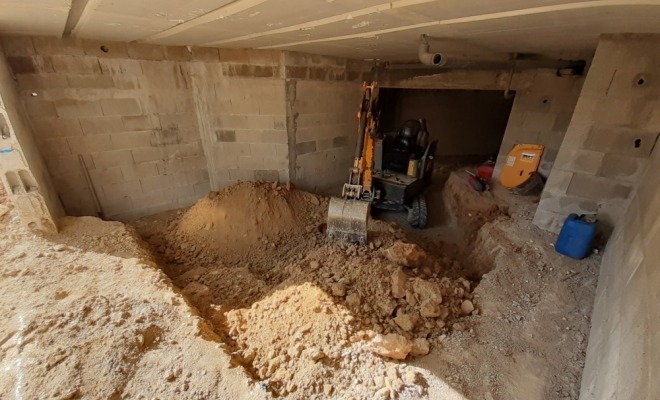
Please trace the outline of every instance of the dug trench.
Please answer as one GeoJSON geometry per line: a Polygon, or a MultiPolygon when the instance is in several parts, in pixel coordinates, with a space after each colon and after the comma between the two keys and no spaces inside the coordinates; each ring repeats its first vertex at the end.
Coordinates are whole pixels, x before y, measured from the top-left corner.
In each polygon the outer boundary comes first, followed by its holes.
{"type": "Polygon", "coordinates": [[[213,328],[234,366],[242,366],[257,386],[273,395],[294,398],[325,396],[341,398],[466,398],[470,399],[543,398],[576,398],[589,324],[581,315],[589,316],[595,283],[579,292],[587,301],[579,308],[575,335],[568,338],[562,330],[556,338],[538,323],[567,311],[551,300],[564,299],[563,287],[549,286],[543,279],[555,255],[530,244],[517,219],[509,217],[505,196],[487,197],[473,191],[458,174],[446,174],[430,194],[431,211],[445,216],[425,236],[417,234],[411,241],[395,221],[369,220],[369,246],[361,247],[352,245],[328,246],[324,230],[329,199],[275,183],[243,182],[208,195],[189,209],[162,213],[135,221],[132,225],[151,248],[162,269],[213,328]],[[553,348],[559,341],[578,345],[566,354],[553,348]],[[438,237],[450,234],[454,242],[441,242],[438,237]],[[521,381],[517,375],[531,374],[521,381]],[[526,328],[528,317],[535,321],[526,328]]]}

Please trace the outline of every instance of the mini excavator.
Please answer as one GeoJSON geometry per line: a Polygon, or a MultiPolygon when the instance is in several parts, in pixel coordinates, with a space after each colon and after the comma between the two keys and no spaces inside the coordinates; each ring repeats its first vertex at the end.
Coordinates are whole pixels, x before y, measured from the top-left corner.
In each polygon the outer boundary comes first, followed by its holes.
{"type": "Polygon", "coordinates": [[[378,106],[378,97],[379,89],[376,82],[369,83],[364,82],[363,87],[363,96],[358,115],[358,136],[354,162],[349,171],[348,183],[344,184],[341,198],[332,197],[329,206],[327,226],[328,241],[332,243],[336,240],[364,245],[367,243],[367,222],[371,209],[390,211],[407,211],[409,224],[415,228],[427,228],[427,207],[422,193],[430,183],[433,171],[433,163],[438,141],[430,141],[425,120],[410,120],[405,122],[397,132],[383,134],[379,133],[379,124],[380,110],[378,106]]]}

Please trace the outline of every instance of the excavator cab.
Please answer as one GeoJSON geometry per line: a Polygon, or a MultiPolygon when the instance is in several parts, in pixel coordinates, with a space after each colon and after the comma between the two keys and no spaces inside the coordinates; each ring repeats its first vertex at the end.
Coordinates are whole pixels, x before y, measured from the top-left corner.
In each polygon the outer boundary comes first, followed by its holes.
{"type": "Polygon", "coordinates": [[[437,141],[430,140],[424,119],[406,121],[397,132],[383,135],[379,132],[378,125],[380,114],[378,106],[378,88],[376,82],[363,84],[363,97],[358,115],[358,138],[354,162],[349,171],[348,183],[344,184],[341,198],[331,198],[329,207],[327,225],[327,234],[330,244],[338,239],[345,242],[367,244],[367,223],[371,208],[392,211],[407,211],[410,225],[415,228],[425,229],[427,222],[427,208],[422,192],[430,184],[437,141]]]}

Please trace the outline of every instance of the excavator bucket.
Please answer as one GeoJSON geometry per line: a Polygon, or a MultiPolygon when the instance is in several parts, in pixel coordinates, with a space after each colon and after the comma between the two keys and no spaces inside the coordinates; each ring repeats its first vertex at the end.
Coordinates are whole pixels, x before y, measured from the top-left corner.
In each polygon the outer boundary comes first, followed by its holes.
{"type": "Polygon", "coordinates": [[[367,242],[367,221],[371,202],[351,199],[337,198],[330,198],[327,225],[327,231],[328,241],[331,243],[336,240],[340,240],[349,243],[359,243],[364,246],[367,242]]]}

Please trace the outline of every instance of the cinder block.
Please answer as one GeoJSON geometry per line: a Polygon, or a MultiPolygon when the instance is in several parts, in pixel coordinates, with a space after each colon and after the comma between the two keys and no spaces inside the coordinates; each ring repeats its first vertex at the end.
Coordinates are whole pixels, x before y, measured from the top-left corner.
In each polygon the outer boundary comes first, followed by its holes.
{"type": "Polygon", "coordinates": [[[170,114],[177,114],[177,108],[176,101],[174,96],[165,92],[158,95],[153,95],[149,96],[150,103],[149,108],[151,112],[163,115],[170,114]]]}
{"type": "Polygon", "coordinates": [[[101,153],[96,153],[92,155],[92,157],[94,164],[97,169],[105,169],[122,166],[133,165],[133,157],[130,150],[117,150],[115,151],[108,151],[101,153]]]}
{"type": "Polygon", "coordinates": [[[67,141],[71,150],[72,154],[87,154],[107,151],[115,149],[112,141],[110,135],[91,135],[93,136],[71,137],[67,138],[67,141]]]}
{"type": "Polygon", "coordinates": [[[314,141],[308,141],[310,142],[297,143],[296,146],[296,153],[298,156],[314,152],[316,151],[316,142],[314,141]]]}
{"type": "Polygon", "coordinates": [[[605,98],[599,99],[598,104],[593,116],[595,120],[600,124],[607,125],[613,125],[624,126],[631,124],[634,113],[634,109],[638,100],[632,99],[620,99],[607,97],[605,98]]]}
{"type": "Polygon", "coordinates": [[[19,88],[23,91],[33,91],[41,89],[47,89],[68,88],[69,84],[66,75],[60,74],[30,75],[21,74],[16,76],[19,88]]]}
{"type": "Polygon", "coordinates": [[[194,196],[195,195],[193,186],[191,184],[186,186],[179,187],[173,188],[168,188],[164,189],[165,197],[170,201],[174,201],[194,196]]]}
{"type": "Polygon", "coordinates": [[[216,141],[221,142],[236,142],[236,130],[219,129],[215,131],[216,141]]]}
{"type": "Polygon", "coordinates": [[[123,42],[103,41],[84,39],[82,43],[85,55],[103,58],[128,58],[127,44],[123,42]]]}
{"type": "Polygon", "coordinates": [[[77,74],[101,74],[101,68],[98,59],[94,57],[82,56],[71,56],[53,55],[51,58],[54,70],[58,73],[77,74]]]}
{"type": "Polygon", "coordinates": [[[340,148],[347,147],[349,144],[349,137],[347,136],[340,136],[333,138],[333,148],[340,148]]]}
{"type": "Polygon", "coordinates": [[[231,169],[238,169],[238,157],[235,155],[225,155],[217,159],[213,160],[213,164],[214,164],[216,168],[231,169]]]}
{"type": "Polygon", "coordinates": [[[567,190],[567,194],[595,200],[602,202],[619,199],[627,199],[633,189],[632,184],[622,183],[609,179],[596,176],[575,173],[567,190]]]}
{"type": "Polygon", "coordinates": [[[5,53],[7,57],[16,56],[30,56],[36,54],[36,51],[33,44],[31,37],[27,36],[2,36],[0,39],[5,53]]]}
{"type": "Polygon", "coordinates": [[[14,56],[12,57],[6,57],[7,62],[15,75],[30,74],[49,74],[55,72],[51,60],[46,56],[14,56]]]}
{"type": "Polygon", "coordinates": [[[207,170],[207,164],[206,157],[202,156],[194,156],[192,157],[184,157],[182,160],[184,168],[187,171],[207,170]]]}
{"type": "Polygon", "coordinates": [[[36,98],[26,98],[23,102],[26,108],[28,113],[31,117],[38,118],[50,118],[57,117],[57,113],[55,108],[54,103],[48,101],[38,100],[32,100],[36,98]]]}
{"type": "Polygon", "coordinates": [[[309,68],[304,66],[285,66],[285,78],[290,79],[309,79],[309,68]]]}
{"type": "Polygon", "coordinates": [[[551,212],[540,209],[538,209],[535,214],[533,221],[534,225],[535,225],[544,230],[557,234],[561,231],[566,215],[551,212]]]}
{"type": "Polygon", "coordinates": [[[144,163],[121,166],[121,170],[122,176],[124,181],[128,181],[146,178],[156,176],[160,175],[159,174],[157,166],[157,162],[150,162],[148,163],[144,163]]]}
{"type": "Polygon", "coordinates": [[[81,40],[70,37],[64,37],[60,38],[54,37],[39,36],[31,38],[37,54],[48,55],[84,55],[84,51],[81,40]]]}
{"type": "Polygon", "coordinates": [[[192,51],[192,60],[196,61],[217,62],[219,61],[219,53],[218,49],[214,48],[200,47],[191,47],[192,51]]]}
{"type": "Polygon", "coordinates": [[[111,135],[112,139],[112,145],[116,150],[125,149],[132,149],[151,146],[152,132],[150,131],[134,131],[136,132],[124,133],[115,133],[111,135]]]}
{"type": "Polygon", "coordinates": [[[542,132],[546,131],[550,131],[553,129],[556,119],[556,114],[552,113],[534,112],[529,112],[529,111],[525,113],[525,118],[522,127],[529,130],[533,129],[542,132]]]}
{"type": "Polygon", "coordinates": [[[148,115],[140,115],[138,116],[126,116],[122,117],[124,128],[128,131],[141,131],[148,130],[152,129],[152,125],[151,120],[148,115]]]}
{"type": "Polygon", "coordinates": [[[116,221],[126,222],[133,221],[147,216],[151,213],[148,207],[143,209],[133,209],[133,210],[109,216],[109,218],[116,221]]]}
{"type": "Polygon", "coordinates": [[[274,146],[276,150],[276,156],[279,157],[284,157],[288,158],[289,152],[289,146],[284,144],[275,144],[274,146]]]}
{"type": "Polygon", "coordinates": [[[101,104],[97,101],[87,101],[77,100],[64,99],[60,100],[56,100],[54,103],[58,116],[64,118],[89,117],[97,117],[103,115],[101,104]]]}
{"type": "Polygon", "coordinates": [[[277,130],[266,130],[261,133],[260,138],[261,143],[273,143],[284,144],[288,143],[288,135],[287,131],[277,130]]]}
{"type": "Polygon", "coordinates": [[[235,63],[248,64],[250,61],[249,55],[247,49],[238,49],[228,48],[226,49],[219,49],[219,57],[221,62],[226,63],[235,63]]]}
{"type": "Polygon", "coordinates": [[[269,182],[276,182],[280,180],[279,177],[279,171],[277,170],[255,170],[254,173],[254,179],[257,180],[263,180],[269,182]]]}
{"type": "Polygon", "coordinates": [[[101,105],[104,115],[109,116],[131,116],[138,115],[142,114],[142,110],[140,105],[137,99],[131,98],[126,98],[122,99],[101,99],[101,105]]]}
{"type": "Polygon", "coordinates": [[[275,169],[280,170],[287,169],[289,166],[288,159],[280,157],[264,157],[263,160],[263,165],[265,169],[275,169]]]}
{"type": "Polygon", "coordinates": [[[132,42],[127,43],[128,56],[133,59],[146,60],[165,60],[165,52],[163,46],[132,42]]]}
{"type": "Polygon", "coordinates": [[[71,155],[71,152],[66,139],[62,138],[53,138],[51,139],[42,139],[38,142],[38,146],[41,152],[44,157],[55,157],[71,155]]]}
{"type": "Polygon", "coordinates": [[[183,187],[189,185],[187,178],[187,173],[182,172],[180,173],[174,173],[163,176],[165,179],[167,187],[183,187]]]}
{"type": "MultiPolygon", "coordinates": [[[[232,109],[232,113],[236,115],[245,115],[247,116],[252,115],[256,115],[260,114],[260,110],[259,101],[255,98],[250,98],[246,99],[237,99],[231,103],[232,109]]],[[[266,112],[262,114],[267,114],[266,112]]]]}
{"type": "Polygon", "coordinates": [[[170,210],[180,207],[177,201],[169,201],[168,202],[159,204],[160,205],[151,206],[148,208],[150,216],[151,215],[157,214],[159,213],[170,210]]]}
{"type": "Polygon", "coordinates": [[[183,114],[186,113],[194,113],[195,109],[192,97],[188,96],[175,96],[175,100],[177,111],[177,113],[183,114]]]}
{"type": "Polygon", "coordinates": [[[269,130],[274,129],[274,116],[262,115],[256,115],[254,116],[250,116],[247,121],[248,125],[248,129],[269,130]]]}
{"type": "Polygon", "coordinates": [[[105,215],[114,215],[129,212],[133,209],[133,206],[130,197],[122,197],[117,199],[109,200],[105,199],[103,196],[99,196],[100,198],[101,208],[105,215]]]}
{"type": "Polygon", "coordinates": [[[264,166],[264,162],[263,157],[239,156],[238,159],[238,164],[239,168],[249,170],[261,170],[265,169],[264,166]]]}
{"type": "Polygon", "coordinates": [[[611,153],[641,157],[649,157],[658,137],[658,132],[651,132],[617,126],[610,126],[598,124],[592,127],[583,147],[593,150],[611,153]]]}
{"type": "Polygon", "coordinates": [[[93,186],[100,187],[106,185],[118,184],[124,181],[121,171],[119,167],[115,167],[108,169],[100,169],[89,171],[90,176],[93,186]]]}
{"type": "Polygon", "coordinates": [[[281,99],[267,99],[263,98],[259,100],[259,114],[264,115],[286,115],[286,103],[283,98],[281,99]]]}
{"type": "Polygon", "coordinates": [[[252,143],[248,146],[250,146],[250,152],[251,156],[256,157],[276,157],[276,149],[271,144],[259,143],[252,143]]]}
{"type": "Polygon", "coordinates": [[[104,185],[102,188],[106,199],[111,201],[112,200],[119,199],[123,197],[132,197],[138,195],[142,193],[142,188],[139,181],[127,181],[115,184],[104,185]]]}
{"type": "Polygon", "coordinates": [[[104,75],[122,75],[129,76],[133,77],[142,75],[143,73],[141,64],[139,60],[123,59],[99,59],[100,67],[104,75]]]}
{"type": "Polygon", "coordinates": [[[114,88],[115,84],[113,79],[111,76],[103,75],[68,75],[67,77],[70,87],[75,88],[114,88]]]}
{"type": "Polygon", "coordinates": [[[167,155],[162,148],[157,148],[153,147],[145,148],[141,148],[130,150],[132,154],[134,162],[137,164],[148,162],[163,160],[167,157],[167,155]]]}
{"type": "Polygon", "coordinates": [[[155,176],[143,178],[138,181],[134,181],[140,183],[142,191],[146,193],[165,189],[169,187],[168,185],[166,176],[160,175],[155,176]]]}
{"type": "Polygon", "coordinates": [[[185,172],[187,181],[190,184],[194,184],[198,183],[209,182],[209,175],[208,171],[204,170],[199,170],[195,171],[189,171],[185,172]]]}
{"type": "Polygon", "coordinates": [[[646,102],[638,120],[639,120],[638,126],[642,129],[649,131],[655,131],[660,132],[660,112],[657,111],[660,110],[660,100],[652,100],[648,98],[646,102]]]}
{"type": "Polygon", "coordinates": [[[556,168],[554,168],[550,174],[546,183],[544,190],[551,193],[560,194],[565,194],[567,190],[573,176],[572,172],[567,171],[556,168]]]}
{"type": "Polygon", "coordinates": [[[257,130],[248,129],[246,130],[236,130],[235,133],[236,137],[236,141],[242,143],[260,143],[262,136],[262,130],[257,130]]]}
{"type": "Polygon", "coordinates": [[[581,149],[565,149],[570,152],[557,161],[562,161],[561,165],[562,169],[570,170],[571,171],[594,175],[600,170],[603,158],[605,153],[596,151],[581,149]],[[563,163],[565,157],[568,159],[568,163],[563,163]]]}
{"type": "Polygon", "coordinates": [[[185,168],[182,159],[169,159],[167,160],[157,162],[158,171],[160,175],[168,175],[178,173],[185,172],[185,168]]]}
{"type": "Polygon", "coordinates": [[[224,153],[231,156],[250,156],[250,148],[249,144],[245,143],[223,143],[224,153]]]}
{"type": "Polygon", "coordinates": [[[328,150],[333,148],[333,139],[324,139],[316,141],[316,151],[320,151],[319,152],[328,150]]]}
{"type": "Polygon", "coordinates": [[[124,131],[123,122],[121,117],[114,117],[105,116],[101,117],[79,118],[80,125],[85,135],[102,134],[106,134],[122,132],[124,131]]]}
{"type": "Polygon", "coordinates": [[[245,115],[219,115],[216,120],[216,124],[218,128],[227,129],[248,129],[248,117],[245,115]]]}
{"type": "Polygon", "coordinates": [[[643,158],[612,154],[605,154],[602,160],[602,165],[599,172],[599,175],[607,178],[613,178],[618,180],[622,180],[630,182],[638,182],[646,170],[648,164],[648,160],[643,158]]]}
{"type": "Polygon", "coordinates": [[[196,195],[201,197],[207,195],[211,189],[210,184],[209,182],[200,182],[202,183],[197,183],[193,185],[194,189],[196,195]]]}
{"type": "Polygon", "coordinates": [[[131,196],[131,200],[134,207],[138,209],[147,207],[151,207],[165,203],[169,202],[168,201],[163,190],[159,190],[155,191],[131,196]]]}
{"type": "Polygon", "coordinates": [[[192,57],[191,53],[186,46],[166,46],[165,51],[166,59],[172,61],[190,61],[192,57]]]}
{"type": "Polygon", "coordinates": [[[188,88],[186,80],[182,73],[179,63],[171,61],[140,61],[144,75],[139,77],[142,87],[157,89],[186,89],[188,88]]]}

